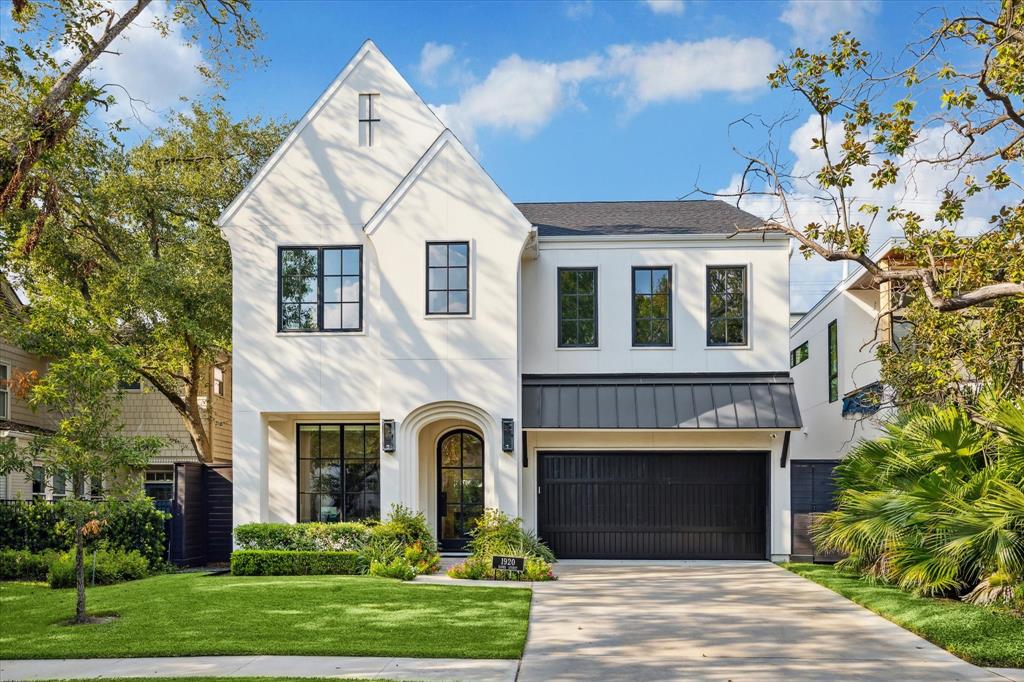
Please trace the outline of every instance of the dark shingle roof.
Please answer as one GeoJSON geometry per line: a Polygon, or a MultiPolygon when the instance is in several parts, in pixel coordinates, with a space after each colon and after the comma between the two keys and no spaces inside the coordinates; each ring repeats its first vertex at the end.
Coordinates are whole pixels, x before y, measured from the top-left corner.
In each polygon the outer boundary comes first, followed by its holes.
{"type": "Polygon", "coordinates": [[[763,223],[761,219],[721,200],[671,200],[666,201],[568,202],[546,203],[521,203],[515,204],[526,218],[537,227],[539,236],[661,234],[731,234],[736,227],[753,227],[763,223]]]}

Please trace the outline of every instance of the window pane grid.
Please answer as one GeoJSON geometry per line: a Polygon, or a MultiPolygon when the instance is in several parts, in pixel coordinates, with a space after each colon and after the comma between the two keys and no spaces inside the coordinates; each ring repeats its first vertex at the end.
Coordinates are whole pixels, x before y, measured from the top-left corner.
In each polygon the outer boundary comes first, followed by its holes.
{"type": "Polygon", "coordinates": [[[747,343],[746,266],[720,266],[707,268],[707,315],[708,345],[743,345],[747,343]]]}
{"type": "Polygon", "coordinates": [[[300,522],[314,521],[331,522],[380,518],[379,463],[379,424],[319,424],[315,425],[300,425],[298,433],[298,518],[300,522]]]}
{"type": "Polygon", "coordinates": [[[560,268],[558,272],[559,318],[558,345],[562,347],[595,347],[597,343],[597,268],[582,268],[576,269],[560,268]]]}
{"type": "Polygon", "coordinates": [[[469,242],[427,243],[427,314],[469,314],[469,242]]]}
{"type": "Polygon", "coordinates": [[[280,331],[360,331],[362,327],[362,270],[361,247],[303,247],[283,248],[280,252],[280,331]]]}
{"type": "Polygon", "coordinates": [[[671,295],[671,268],[647,267],[634,267],[633,272],[633,346],[670,346],[672,326],[671,295]]]}

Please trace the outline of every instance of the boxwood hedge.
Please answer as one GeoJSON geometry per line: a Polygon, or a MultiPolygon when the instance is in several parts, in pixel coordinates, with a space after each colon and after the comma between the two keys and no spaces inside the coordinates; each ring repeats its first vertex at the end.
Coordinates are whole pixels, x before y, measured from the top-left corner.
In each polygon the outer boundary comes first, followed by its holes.
{"type": "Polygon", "coordinates": [[[354,575],[360,573],[359,552],[353,551],[262,550],[235,550],[231,557],[231,572],[235,575],[259,576],[280,575],[354,575]]]}

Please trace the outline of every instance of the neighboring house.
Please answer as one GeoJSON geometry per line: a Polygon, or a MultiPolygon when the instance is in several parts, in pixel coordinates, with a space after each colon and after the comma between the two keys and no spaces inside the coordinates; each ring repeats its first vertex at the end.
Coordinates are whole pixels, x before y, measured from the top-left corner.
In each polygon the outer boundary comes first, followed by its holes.
{"type": "MultiPolygon", "coordinates": [[[[170,558],[177,563],[192,564],[226,560],[229,548],[231,522],[230,477],[231,447],[231,366],[226,355],[224,361],[209,369],[202,403],[213,447],[211,462],[201,462],[196,454],[180,416],[168,401],[153,388],[141,381],[121,386],[124,392],[121,413],[125,435],[157,436],[165,440],[165,445],[142,474],[142,487],[160,509],[174,514],[169,540],[170,558]]],[[[44,411],[34,411],[6,381],[35,372],[39,377],[46,373],[48,361],[0,339],[0,438],[13,438],[24,443],[36,434],[53,430],[53,419],[44,411]]],[[[16,473],[0,477],[0,499],[58,499],[72,492],[70,482],[57,477],[44,482],[42,467],[36,467],[31,475],[16,473]]],[[[26,305],[5,279],[0,278],[4,304],[12,312],[26,305]]],[[[103,494],[103,481],[89,482],[88,493],[98,498],[103,494]]]]}
{"type": "Polygon", "coordinates": [[[789,240],[781,235],[734,235],[735,227],[761,224],[758,218],[718,201],[513,204],[375,46],[368,40],[218,221],[233,253],[234,522],[336,521],[380,516],[394,502],[425,513],[445,550],[460,550],[472,522],[485,507],[499,508],[537,530],[560,557],[784,558],[790,555],[788,433],[802,427],[788,367],[789,240]]]}
{"type": "MultiPolygon", "coordinates": [[[[876,353],[879,344],[899,341],[906,326],[890,303],[890,283],[876,284],[870,274],[859,267],[844,278],[790,328],[790,369],[804,420],[804,428],[791,439],[791,503],[793,519],[793,554],[796,559],[828,558],[816,553],[810,538],[810,524],[814,514],[833,508],[832,469],[859,440],[879,437],[881,421],[887,414],[876,353]]],[[[872,258],[883,267],[898,266],[896,243],[889,241],[872,258]]]]}

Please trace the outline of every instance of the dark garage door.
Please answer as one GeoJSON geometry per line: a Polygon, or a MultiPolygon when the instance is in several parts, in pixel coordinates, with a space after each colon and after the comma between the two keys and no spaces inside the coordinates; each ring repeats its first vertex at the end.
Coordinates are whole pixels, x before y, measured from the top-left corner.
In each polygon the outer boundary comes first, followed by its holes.
{"type": "Polygon", "coordinates": [[[766,551],[767,453],[733,452],[614,452],[541,452],[538,457],[539,475],[538,514],[539,533],[559,558],[736,559],[765,559],[766,551]]]}

